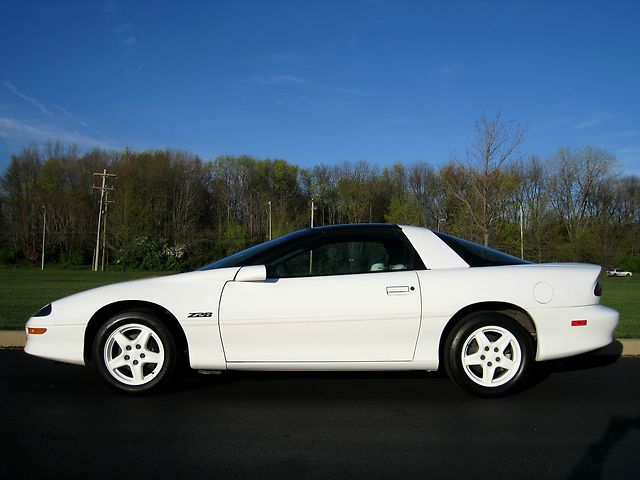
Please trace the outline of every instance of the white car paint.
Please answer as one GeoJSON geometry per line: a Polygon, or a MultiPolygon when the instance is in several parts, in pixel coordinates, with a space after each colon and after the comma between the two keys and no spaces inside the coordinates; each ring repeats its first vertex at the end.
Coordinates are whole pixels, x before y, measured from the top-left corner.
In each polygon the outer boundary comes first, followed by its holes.
{"type": "Polygon", "coordinates": [[[226,282],[232,280],[240,268],[228,268],[219,270],[199,271],[132,281],[109,285],[72,295],[52,303],[52,313],[46,317],[32,317],[27,324],[27,330],[35,325],[49,329],[44,335],[27,334],[26,352],[37,356],[74,364],[84,365],[84,337],[88,321],[104,306],[127,301],[142,301],[157,305],[171,312],[181,325],[189,346],[189,358],[191,367],[195,369],[225,369],[226,365],[218,325],[218,307],[221,292],[226,282]],[[189,318],[190,312],[212,312],[212,316],[203,318],[189,318]]]}
{"type": "Polygon", "coordinates": [[[468,269],[469,265],[443,242],[431,231],[427,229],[413,226],[401,225],[402,231],[414,247],[422,259],[426,267],[431,270],[450,269],[450,268],[461,269],[468,269]]]}
{"type": "Polygon", "coordinates": [[[348,275],[274,279],[263,282],[228,282],[224,289],[220,306],[220,326],[227,362],[351,362],[374,361],[412,361],[420,324],[421,304],[416,271],[400,271],[348,275]],[[310,301],[308,292],[313,292],[314,301],[310,301]]]}
{"type": "Polygon", "coordinates": [[[402,229],[428,270],[368,273],[355,275],[259,280],[265,276],[259,267],[237,267],[187,273],[110,285],[73,295],[52,303],[52,313],[45,317],[31,317],[26,328],[45,327],[48,332],[40,335],[28,334],[25,351],[37,356],[80,365],[85,363],[85,337],[90,319],[103,307],[126,301],[142,301],[162,307],[176,318],[187,340],[190,366],[195,369],[330,370],[378,369],[435,370],[439,365],[439,351],[447,325],[457,313],[468,307],[489,302],[498,302],[526,312],[534,323],[536,342],[536,360],[547,360],[589,351],[611,343],[619,312],[600,305],[594,290],[601,267],[592,265],[570,264],[524,265],[472,268],[430,230],[402,225],[402,229]],[[571,327],[571,320],[587,320],[587,326],[571,327]],[[192,318],[189,313],[206,312],[212,316],[192,318]]]}
{"type": "Polygon", "coordinates": [[[437,368],[440,339],[446,325],[455,314],[466,307],[487,302],[497,302],[516,306],[530,314],[535,325],[537,336],[537,347],[536,360],[547,360],[589,351],[608,344],[612,341],[612,335],[618,320],[618,312],[598,304],[600,299],[593,294],[600,267],[592,265],[574,264],[559,264],[545,265],[531,264],[494,267],[470,268],[462,274],[459,269],[426,270],[418,272],[422,295],[422,328],[414,361],[422,363],[430,369],[437,368]],[[535,287],[541,281],[556,286],[554,298],[546,303],[540,303],[535,297],[535,287]],[[569,327],[573,319],[589,319],[587,327],[569,327]]]}

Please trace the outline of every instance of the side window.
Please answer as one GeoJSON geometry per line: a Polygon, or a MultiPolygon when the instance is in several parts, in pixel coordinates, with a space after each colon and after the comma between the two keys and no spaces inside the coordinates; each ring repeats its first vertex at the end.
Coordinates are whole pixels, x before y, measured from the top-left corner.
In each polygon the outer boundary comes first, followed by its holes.
{"type": "Polygon", "coordinates": [[[344,236],[330,237],[290,252],[267,263],[268,276],[272,278],[280,278],[353,274],[412,269],[412,253],[401,238],[390,236],[378,236],[364,235],[357,237],[350,235],[344,236]]]}

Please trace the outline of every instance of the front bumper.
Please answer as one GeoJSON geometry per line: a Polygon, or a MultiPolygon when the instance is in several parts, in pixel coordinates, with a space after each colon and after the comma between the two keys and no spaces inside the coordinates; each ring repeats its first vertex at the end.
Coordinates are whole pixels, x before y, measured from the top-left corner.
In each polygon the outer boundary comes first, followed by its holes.
{"type": "Polygon", "coordinates": [[[84,365],[84,345],[85,325],[55,325],[55,321],[50,317],[31,317],[26,325],[26,342],[24,350],[28,354],[48,359],[71,364],[84,365]],[[46,332],[41,334],[29,334],[29,328],[46,328],[46,332]]]}
{"type": "Polygon", "coordinates": [[[619,319],[619,314],[616,310],[600,305],[592,305],[579,307],[561,308],[533,309],[529,311],[536,326],[537,340],[537,349],[536,360],[541,361],[571,356],[595,350],[607,345],[613,341],[613,334],[619,319]],[[587,320],[586,326],[572,326],[572,320],[587,320]]]}

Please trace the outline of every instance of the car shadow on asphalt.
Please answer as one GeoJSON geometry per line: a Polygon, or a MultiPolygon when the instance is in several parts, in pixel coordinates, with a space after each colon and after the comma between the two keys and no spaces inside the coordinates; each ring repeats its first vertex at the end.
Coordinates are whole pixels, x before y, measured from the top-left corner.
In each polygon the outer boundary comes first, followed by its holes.
{"type": "Polygon", "coordinates": [[[575,356],[554,360],[550,360],[536,363],[529,380],[529,388],[537,385],[545,380],[553,374],[560,374],[565,372],[569,372],[600,368],[616,363],[622,355],[623,347],[619,341],[615,340],[612,343],[600,349],[575,356]]]}
{"type": "MultiPolygon", "coordinates": [[[[173,391],[189,391],[210,388],[215,386],[245,382],[291,381],[320,380],[332,382],[349,381],[375,382],[392,380],[419,381],[427,379],[435,379],[446,380],[447,376],[442,367],[440,370],[431,372],[419,371],[279,371],[227,371],[216,374],[200,374],[194,371],[190,373],[174,387],[173,391]]],[[[622,343],[615,341],[601,349],[572,357],[536,363],[525,388],[527,390],[541,383],[554,374],[600,368],[616,363],[622,355],[622,343]]]]}
{"type": "Polygon", "coordinates": [[[247,382],[259,383],[277,381],[293,382],[302,381],[352,382],[356,381],[370,382],[396,380],[421,381],[428,379],[447,379],[447,375],[442,371],[427,372],[423,371],[227,371],[216,374],[200,374],[194,371],[185,376],[178,384],[174,386],[173,391],[189,391],[209,388],[216,386],[247,382]]]}

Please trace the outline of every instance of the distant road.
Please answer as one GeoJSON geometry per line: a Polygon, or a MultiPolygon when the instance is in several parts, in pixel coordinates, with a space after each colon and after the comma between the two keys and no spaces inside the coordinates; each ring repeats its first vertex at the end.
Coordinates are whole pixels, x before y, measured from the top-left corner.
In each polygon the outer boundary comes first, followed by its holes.
{"type": "Polygon", "coordinates": [[[515,396],[497,400],[482,400],[470,397],[439,374],[401,373],[233,373],[195,378],[186,383],[181,391],[141,398],[122,397],[103,386],[90,368],[57,365],[28,356],[19,350],[0,350],[2,402],[0,474],[3,478],[105,478],[122,480],[148,478],[278,478],[331,479],[354,478],[465,478],[471,480],[542,478],[640,478],[640,358],[586,357],[549,365],[535,386],[515,396]]]}

